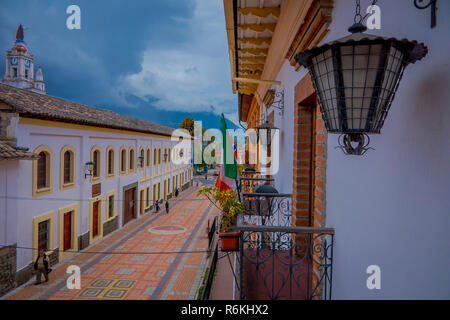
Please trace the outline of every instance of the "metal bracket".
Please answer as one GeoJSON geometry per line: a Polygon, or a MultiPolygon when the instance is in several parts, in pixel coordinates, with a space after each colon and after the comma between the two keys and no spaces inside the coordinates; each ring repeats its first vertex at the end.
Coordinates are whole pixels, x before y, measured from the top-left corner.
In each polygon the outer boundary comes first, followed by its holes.
{"type": "Polygon", "coordinates": [[[431,7],[431,28],[433,28],[436,26],[437,22],[437,14],[436,16],[437,8],[437,0],[428,0],[428,3],[424,5],[425,4],[421,4],[426,0],[414,0],[414,6],[418,9],[426,9],[429,7],[431,7]]]}
{"type": "Polygon", "coordinates": [[[283,90],[276,92],[275,93],[274,97],[274,101],[272,102],[268,108],[268,109],[272,107],[275,108],[277,108],[279,110],[279,114],[280,116],[284,116],[284,88],[283,90]]]}

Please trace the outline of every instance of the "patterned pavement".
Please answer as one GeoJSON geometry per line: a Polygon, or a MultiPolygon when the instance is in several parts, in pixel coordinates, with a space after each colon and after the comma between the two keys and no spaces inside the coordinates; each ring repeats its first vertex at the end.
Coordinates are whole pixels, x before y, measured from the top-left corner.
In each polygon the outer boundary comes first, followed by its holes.
{"type": "Polygon", "coordinates": [[[119,300],[124,299],[195,299],[202,277],[206,261],[208,241],[206,232],[208,220],[217,214],[217,210],[205,200],[196,196],[198,188],[194,186],[181,193],[179,197],[171,201],[171,209],[168,215],[162,209],[159,214],[147,213],[79,253],[57,265],[51,273],[49,282],[36,286],[30,281],[2,298],[4,299],[99,299],[119,300]],[[66,272],[68,265],[78,265],[81,269],[81,289],[68,289],[65,284],[69,276],[66,272]]]}

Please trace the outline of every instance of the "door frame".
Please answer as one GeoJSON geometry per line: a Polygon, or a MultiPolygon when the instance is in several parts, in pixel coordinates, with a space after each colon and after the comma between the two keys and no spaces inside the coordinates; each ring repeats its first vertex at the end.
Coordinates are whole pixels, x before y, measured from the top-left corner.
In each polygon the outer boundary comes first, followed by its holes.
{"type": "Polygon", "coordinates": [[[122,220],[121,218],[122,225],[123,227],[126,223],[125,222],[125,210],[126,206],[125,199],[125,193],[130,190],[134,188],[134,200],[135,202],[133,206],[133,219],[137,219],[138,215],[137,214],[137,208],[136,201],[138,196],[137,191],[138,193],[138,183],[136,182],[131,184],[130,184],[123,187],[123,191],[122,193],[123,197],[122,200],[123,198],[122,204],[123,202],[122,209],[122,220]]]}
{"type": "Polygon", "coordinates": [[[102,238],[103,238],[103,201],[104,199],[103,195],[101,195],[90,199],[89,216],[89,243],[92,244],[92,243],[97,241],[102,238]],[[94,238],[92,233],[93,227],[93,204],[98,201],[99,202],[98,209],[99,218],[98,216],[99,224],[98,235],[94,238]]]}

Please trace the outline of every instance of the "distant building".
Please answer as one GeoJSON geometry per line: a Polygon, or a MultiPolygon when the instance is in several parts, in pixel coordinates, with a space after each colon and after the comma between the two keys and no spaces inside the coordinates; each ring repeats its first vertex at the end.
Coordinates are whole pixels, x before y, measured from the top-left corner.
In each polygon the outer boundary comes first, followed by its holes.
{"type": "Polygon", "coordinates": [[[24,33],[22,25],[19,25],[16,34],[16,40],[12,49],[6,52],[6,69],[4,78],[1,83],[43,94],[47,93],[46,92],[42,69],[39,67],[35,75],[34,72],[34,57],[29,52],[26,44],[24,40],[24,33]]]}
{"type": "Polygon", "coordinates": [[[118,114],[108,110],[88,106],[46,95],[41,70],[36,73],[37,80],[33,81],[33,59],[24,45],[22,27],[19,27],[16,44],[12,51],[7,52],[7,70],[5,79],[0,86],[0,295],[29,280],[32,273],[32,264],[39,249],[45,249],[54,264],[70,257],[73,251],[81,250],[110,233],[144,214],[148,214],[157,200],[161,203],[172,197],[177,188],[181,191],[192,185],[192,165],[189,159],[192,153],[191,146],[180,146],[178,139],[171,141],[172,128],[118,114]]]}

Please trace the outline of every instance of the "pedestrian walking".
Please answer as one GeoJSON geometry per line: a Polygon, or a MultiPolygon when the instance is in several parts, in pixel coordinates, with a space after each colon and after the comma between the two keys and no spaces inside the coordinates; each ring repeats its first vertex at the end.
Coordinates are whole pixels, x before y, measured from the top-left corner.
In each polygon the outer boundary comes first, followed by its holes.
{"type": "Polygon", "coordinates": [[[158,200],[156,200],[155,205],[155,209],[157,214],[159,210],[159,204],[158,200]]]}
{"type": "Polygon", "coordinates": [[[168,199],[165,203],[165,207],[167,215],[169,212],[169,202],[168,199]]]}
{"type": "Polygon", "coordinates": [[[175,197],[178,197],[179,191],[178,187],[177,189],[176,187],[175,193],[175,197]]]}
{"type": "Polygon", "coordinates": [[[50,263],[48,258],[44,251],[45,250],[40,250],[39,254],[34,264],[34,268],[36,271],[36,280],[35,285],[37,285],[41,283],[41,277],[43,274],[45,278],[45,282],[49,282],[49,272],[51,271],[50,267],[50,263]]]}

